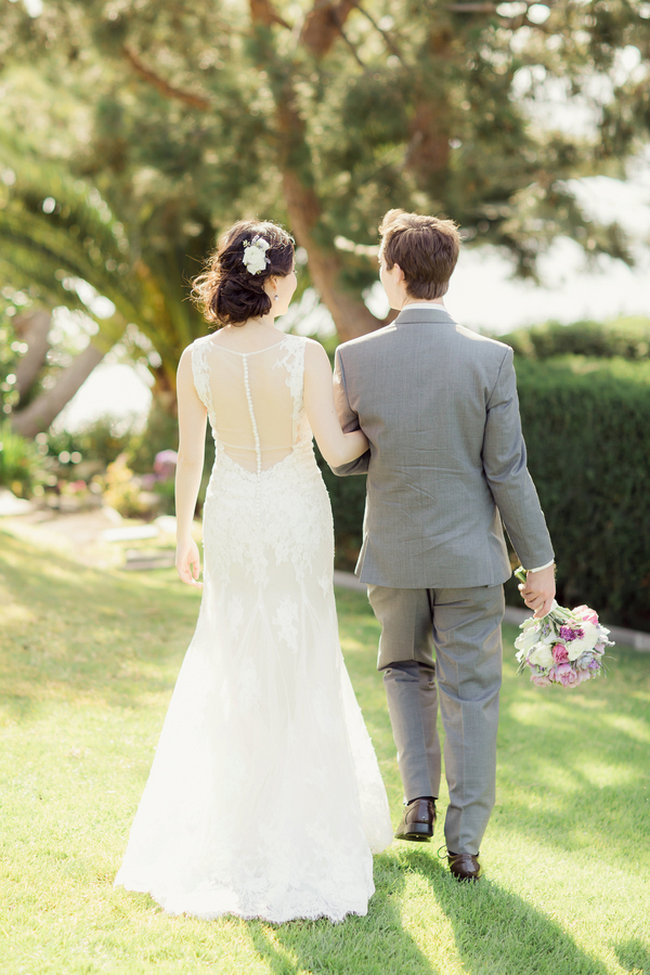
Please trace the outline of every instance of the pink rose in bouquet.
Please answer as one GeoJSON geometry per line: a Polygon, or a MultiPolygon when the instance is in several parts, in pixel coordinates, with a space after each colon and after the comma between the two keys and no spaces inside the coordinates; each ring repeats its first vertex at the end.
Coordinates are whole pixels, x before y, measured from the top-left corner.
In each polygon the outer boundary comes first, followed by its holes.
{"type": "Polygon", "coordinates": [[[565,645],[562,643],[556,643],[552,649],[553,658],[557,665],[567,663],[569,659],[568,652],[565,645]]]}
{"type": "Polygon", "coordinates": [[[570,687],[575,686],[581,682],[580,674],[581,672],[575,670],[568,661],[564,663],[558,664],[555,669],[555,681],[565,687],[570,687]]]}
{"type": "Polygon", "coordinates": [[[598,625],[599,621],[597,613],[592,609],[585,605],[581,605],[574,608],[573,613],[580,619],[598,625]]]}

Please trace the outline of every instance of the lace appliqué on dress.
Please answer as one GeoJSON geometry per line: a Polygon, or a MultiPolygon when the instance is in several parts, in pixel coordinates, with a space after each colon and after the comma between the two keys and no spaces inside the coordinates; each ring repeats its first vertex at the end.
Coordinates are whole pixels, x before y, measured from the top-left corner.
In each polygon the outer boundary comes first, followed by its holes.
{"type": "MultiPolygon", "coordinates": [[[[295,918],[327,917],[338,922],[350,913],[365,914],[373,891],[372,854],[390,844],[392,837],[387,801],[377,762],[341,656],[333,591],[333,530],[330,503],[315,458],[303,401],[305,339],[288,335],[267,357],[290,393],[291,451],[267,469],[246,470],[221,447],[210,391],[211,337],[197,340],[192,347],[192,369],[197,392],[207,409],[218,449],[203,508],[204,584],[198,622],[175,687],[150,774],[131,831],[127,851],[115,883],[148,892],[169,912],[210,918],[229,913],[280,922],[295,918]],[[308,797],[310,813],[296,826],[295,812],[308,797]]],[[[260,398],[251,374],[249,393],[253,416],[260,398]]],[[[233,359],[232,376],[245,376],[233,359]]],[[[245,390],[241,386],[238,401],[245,410],[245,390]]]]}

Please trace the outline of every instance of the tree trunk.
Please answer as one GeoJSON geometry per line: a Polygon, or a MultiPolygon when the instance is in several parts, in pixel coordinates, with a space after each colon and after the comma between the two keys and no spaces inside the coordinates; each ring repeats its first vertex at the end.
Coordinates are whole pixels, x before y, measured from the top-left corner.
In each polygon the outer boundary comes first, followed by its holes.
{"type": "MultiPolygon", "coordinates": [[[[440,96],[436,97],[429,87],[424,88],[420,85],[416,89],[415,111],[410,127],[410,138],[405,159],[406,167],[413,172],[420,185],[426,187],[430,185],[433,178],[437,179],[442,189],[440,181],[448,169],[450,152],[449,139],[449,108],[446,97],[440,96]]],[[[444,19],[433,24],[427,42],[427,46],[432,63],[443,65],[453,57],[452,47],[454,36],[450,23],[444,19]]]]}
{"type": "MultiPolygon", "coordinates": [[[[281,137],[278,163],[282,173],[284,195],[291,226],[297,241],[308,252],[309,274],[322,300],[332,315],[339,338],[343,341],[359,336],[380,327],[383,323],[373,316],[361,299],[352,295],[342,287],[341,282],[344,265],[342,258],[333,247],[325,247],[315,239],[314,230],[322,215],[322,207],[315,191],[302,176],[300,170],[309,164],[306,159],[308,152],[305,124],[296,106],[295,91],[290,72],[287,79],[274,90],[277,124],[281,137]]],[[[334,3],[317,0],[305,18],[298,43],[318,60],[322,59],[341,35],[342,25],[357,3],[344,0],[334,3]]],[[[268,26],[277,20],[272,2],[268,0],[250,0],[251,18],[254,24],[268,26]]],[[[269,47],[269,58],[274,56],[275,50],[269,47]]]]}
{"type": "Polygon", "coordinates": [[[39,373],[45,362],[49,346],[48,338],[51,322],[51,313],[44,309],[38,309],[28,314],[17,317],[14,326],[16,332],[20,339],[29,347],[18,363],[16,370],[16,386],[20,400],[24,400],[36,380],[39,373]]]}
{"type": "Polygon", "coordinates": [[[93,370],[104,357],[107,350],[101,350],[91,342],[61,374],[54,387],[43,392],[23,410],[13,414],[11,421],[15,432],[25,437],[34,437],[37,433],[47,430],[56,417],[72,398],[93,370]]]}
{"type": "Polygon", "coordinates": [[[286,204],[292,228],[299,244],[307,250],[310,276],[322,300],[332,315],[339,338],[343,342],[371,331],[381,326],[383,322],[374,317],[361,299],[353,297],[341,287],[340,280],[343,268],[342,262],[336,252],[330,252],[315,242],[313,236],[313,228],[320,216],[320,204],[314,193],[302,185],[297,174],[289,169],[284,169],[283,184],[286,204]]]}

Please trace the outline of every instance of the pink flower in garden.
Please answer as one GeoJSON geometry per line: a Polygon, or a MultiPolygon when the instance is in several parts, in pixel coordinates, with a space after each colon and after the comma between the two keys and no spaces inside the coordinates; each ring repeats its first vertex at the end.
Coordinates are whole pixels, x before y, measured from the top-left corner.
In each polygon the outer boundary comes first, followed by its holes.
{"type": "Polygon", "coordinates": [[[569,663],[561,663],[555,668],[557,681],[565,687],[577,686],[583,680],[569,663]]]}
{"type": "Polygon", "coordinates": [[[555,663],[559,664],[563,663],[567,663],[569,659],[567,650],[564,644],[560,643],[556,643],[552,649],[553,658],[555,663]]]}
{"type": "Polygon", "coordinates": [[[598,624],[599,620],[596,611],[584,604],[574,608],[573,612],[582,620],[596,624],[598,624]]]}
{"type": "Polygon", "coordinates": [[[170,478],[173,476],[177,462],[178,456],[176,451],[169,449],[157,452],[154,461],[154,470],[157,475],[162,478],[170,478]]]}

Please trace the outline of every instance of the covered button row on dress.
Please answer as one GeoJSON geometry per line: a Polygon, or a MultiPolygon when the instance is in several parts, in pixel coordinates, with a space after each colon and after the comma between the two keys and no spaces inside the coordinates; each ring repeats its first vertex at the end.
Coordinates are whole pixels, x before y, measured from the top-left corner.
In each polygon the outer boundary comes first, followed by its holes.
{"type": "Polygon", "coordinates": [[[259,434],[255,418],[251,393],[250,386],[248,366],[248,359],[246,354],[243,355],[244,383],[245,390],[252,427],[255,444],[257,471],[258,476],[261,472],[261,452],[259,434]]]}

